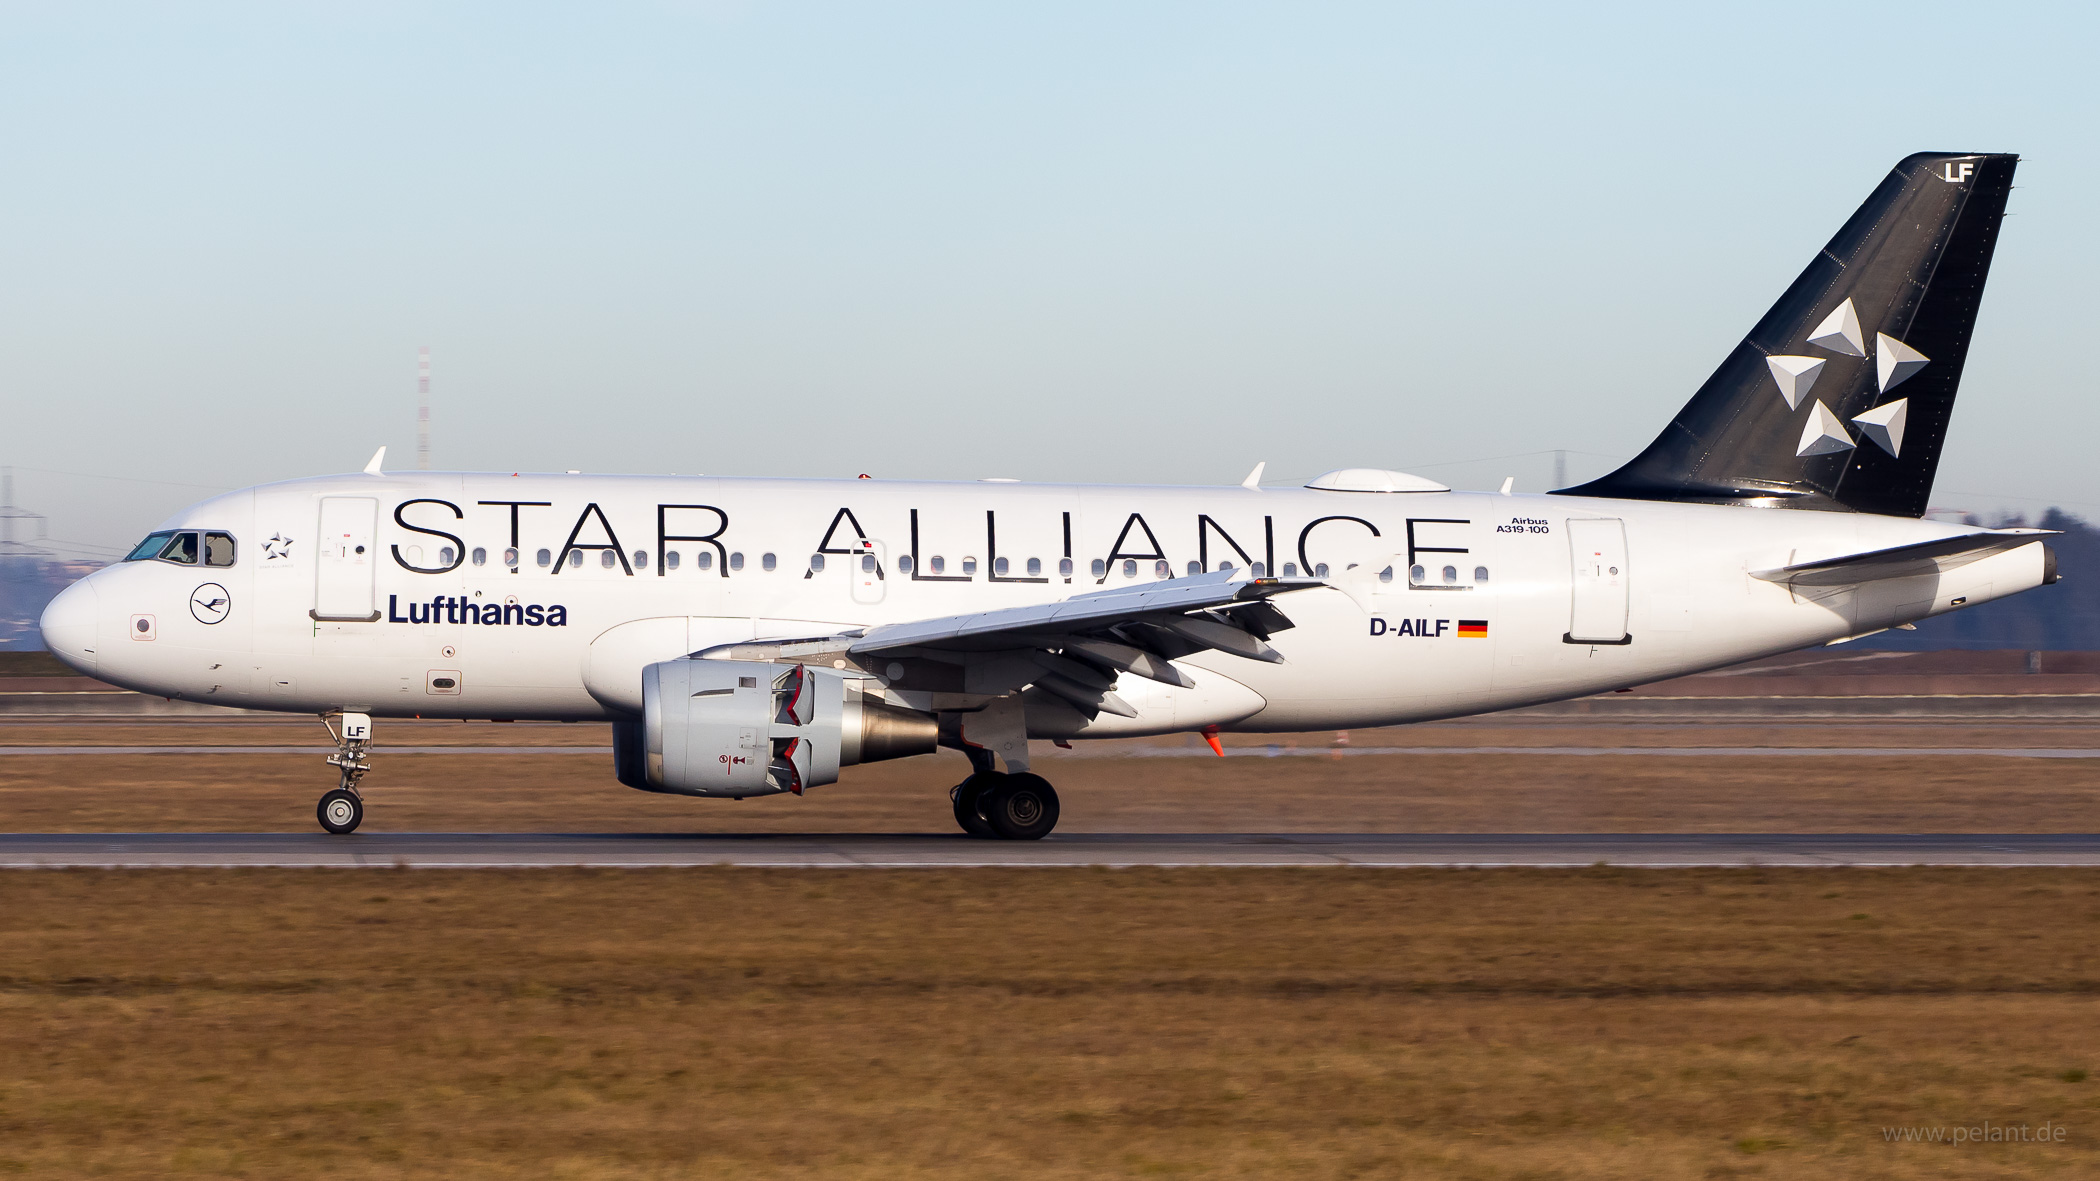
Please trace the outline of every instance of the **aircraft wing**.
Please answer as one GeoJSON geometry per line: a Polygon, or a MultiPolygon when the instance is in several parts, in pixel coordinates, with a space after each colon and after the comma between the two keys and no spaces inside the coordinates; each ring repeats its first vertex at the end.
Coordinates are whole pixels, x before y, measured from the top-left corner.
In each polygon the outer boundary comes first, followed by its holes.
{"type": "Polygon", "coordinates": [[[1993,554],[2004,552],[2053,535],[2058,531],[2035,529],[1988,530],[1920,543],[1800,563],[1784,567],[1752,572],[1752,577],[1771,582],[1808,586],[1837,586],[1932,573],[1957,568],[1993,554]]]}
{"type": "Polygon", "coordinates": [[[1063,601],[885,625],[831,637],[724,645],[697,655],[716,658],[819,661],[840,659],[870,669],[902,668],[905,682],[995,696],[1033,685],[1086,710],[1134,717],[1137,713],[1112,692],[1118,673],[1128,673],[1188,689],[1196,683],[1172,661],[1207,649],[1278,664],[1284,659],[1265,640],[1295,625],[1271,600],[1279,595],[1328,585],[1321,579],[1248,578],[1236,572],[1220,572],[1088,592],[1063,601]],[[927,671],[931,665],[949,670],[950,677],[927,671]]]}
{"type": "MultiPolygon", "coordinates": [[[[1165,626],[1191,617],[1191,612],[1213,612],[1249,606],[1261,606],[1278,594],[1327,585],[1319,579],[1247,579],[1225,572],[1114,588],[1083,594],[1058,602],[874,627],[849,647],[855,654],[872,654],[905,647],[969,651],[1005,649],[1030,640],[1101,633],[1125,625],[1165,626]]],[[[1264,630],[1231,623],[1257,645],[1267,633],[1292,626],[1271,607],[1265,614],[1281,623],[1264,630]]]]}

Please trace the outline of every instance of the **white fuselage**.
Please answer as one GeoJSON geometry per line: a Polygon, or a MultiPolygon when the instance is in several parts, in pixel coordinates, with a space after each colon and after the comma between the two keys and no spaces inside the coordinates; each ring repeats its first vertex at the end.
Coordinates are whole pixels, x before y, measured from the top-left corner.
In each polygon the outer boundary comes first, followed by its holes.
{"type": "MultiPolygon", "coordinates": [[[[299,480],[219,496],[179,513],[161,528],[222,531],[235,539],[234,563],[219,568],[146,559],[115,564],[68,589],[46,617],[48,644],[96,678],[148,693],[249,709],[459,718],[615,719],[637,712],[644,665],[735,641],[826,636],[850,629],[1038,603],[1231,562],[1237,570],[1325,576],[1330,585],[1275,600],[1295,626],[1270,639],[1285,663],[1269,664],[1212,651],[1185,658],[1198,688],[1176,689],[1126,676],[1118,689],[1141,714],[1029,724],[1040,734],[1092,738],[1201,728],[1261,731],[1370,726],[1476,713],[1605,691],[1861,634],[2024,590],[2044,581],[2042,546],[2032,543],[1946,572],[1801,593],[1751,572],[1970,532],[1960,526],[1869,515],[1535,495],[825,480],[394,473],[299,480]]],[[[965,694],[922,694],[921,708],[962,708],[965,694]]]]}

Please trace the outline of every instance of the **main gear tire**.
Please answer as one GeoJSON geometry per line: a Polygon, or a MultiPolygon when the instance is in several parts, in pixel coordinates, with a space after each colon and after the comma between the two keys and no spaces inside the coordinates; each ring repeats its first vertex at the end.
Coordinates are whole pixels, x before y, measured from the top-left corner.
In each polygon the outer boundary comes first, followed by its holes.
{"type": "Polygon", "coordinates": [[[970,836],[983,839],[995,839],[997,835],[981,811],[980,802],[984,792],[1006,777],[995,772],[975,773],[950,791],[956,823],[970,836]]]}
{"type": "Polygon", "coordinates": [[[976,801],[978,810],[996,837],[1009,840],[1038,840],[1050,834],[1059,819],[1060,807],[1056,792],[1049,782],[1032,773],[1020,772],[1004,776],[1001,782],[980,793],[976,801]]]}

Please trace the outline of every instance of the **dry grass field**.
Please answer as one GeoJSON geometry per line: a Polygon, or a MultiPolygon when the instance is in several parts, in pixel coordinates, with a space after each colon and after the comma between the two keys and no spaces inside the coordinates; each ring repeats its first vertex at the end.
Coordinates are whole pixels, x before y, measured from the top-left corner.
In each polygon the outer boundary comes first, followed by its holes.
{"type": "MultiPolygon", "coordinates": [[[[2072,724],[1731,726],[1494,725],[1475,723],[1354,732],[1352,747],[1915,747],[1901,756],[1744,757],[1469,754],[1260,757],[1141,757],[1176,739],[1085,746],[1070,755],[1037,743],[1038,768],[1057,784],[1064,802],[1064,832],[1435,831],[1697,832],[1702,831],[2100,831],[2100,759],[2033,759],[1933,753],[1934,747],[2100,747],[2100,727],[2072,724]]],[[[952,830],[945,790],[967,773],[963,759],[951,753],[848,769],[842,782],[792,796],[729,802],[654,795],[620,787],[603,752],[491,755],[406,754],[392,747],[457,745],[548,747],[605,744],[606,726],[387,722],[367,786],[370,831],[539,831],[946,832],[952,830]]],[[[308,831],[315,801],[334,780],[318,754],[110,755],[0,755],[0,831],[308,831]]],[[[0,725],[0,745],[308,745],[324,738],[316,722],[42,724],[18,721],[0,725]]],[[[1333,735],[1277,736],[1277,749],[1324,749],[1333,735]]],[[[1235,748],[1266,748],[1264,738],[1239,738],[1235,748]]]]}
{"type": "MultiPolygon", "coordinates": [[[[2100,1170],[2100,872],[2066,870],[1542,871],[1156,870],[700,871],[13,871],[0,878],[0,1173],[39,1177],[1026,1178],[1166,1177],[1769,1178],[2084,1177],[2100,1170]],[[1884,1128],[1992,1128],[2051,1135],[2041,1143],[1888,1143],[1884,1128]]],[[[2079,725],[1602,726],[1469,724],[1352,734],[1362,747],[1906,747],[1895,756],[1464,754],[1160,758],[1157,743],[1039,754],[1074,831],[2100,831],[2100,762],[1939,753],[1934,748],[2091,748],[2100,730],[2079,725]]],[[[607,741],[602,727],[390,722],[369,785],[371,830],[946,832],[953,754],[859,768],[804,798],[696,802],[618,787],[604,753],[406,754],[398,746],[590,747],[607,741]]],[[[0,831],[307,830],[328,770],[315,753],[156,754],[0,754],[0,831]]],[[[7,723],[0,746],[309,745],[311,722],[7,723]]],[[[1276,740],[1323,748],[1331,734],[1276,740]]]]}
{"type": "Polygon", "coordinates": [[[2083,1177],[2100,1169],[2100,874],[2056,870],[1558,871],[1238,870],[732,871],[20,871],[0,875],[0,1171],[38,1177],[1029,1178],[1169,1177],[1712,1178],[2083,1177]],[[1985,1125],[2065,1130],[2050,1143],[1889,1144],[1884,1127],[1985,1125]]]}

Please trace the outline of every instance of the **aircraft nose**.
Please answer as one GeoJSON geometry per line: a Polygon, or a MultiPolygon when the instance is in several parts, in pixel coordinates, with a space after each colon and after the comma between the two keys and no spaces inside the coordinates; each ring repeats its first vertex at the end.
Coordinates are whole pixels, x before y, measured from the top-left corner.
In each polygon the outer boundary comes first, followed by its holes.
{"type": "Polygon", "coordinates": [[[89,578],[83,578],[65,588],[48,604],[39,622],[44,643],[53,655],[82,673],[92,676],[97,672],[99,597],[89,578]]]}

